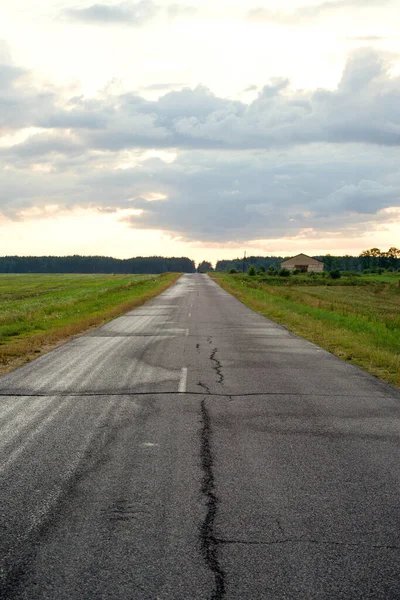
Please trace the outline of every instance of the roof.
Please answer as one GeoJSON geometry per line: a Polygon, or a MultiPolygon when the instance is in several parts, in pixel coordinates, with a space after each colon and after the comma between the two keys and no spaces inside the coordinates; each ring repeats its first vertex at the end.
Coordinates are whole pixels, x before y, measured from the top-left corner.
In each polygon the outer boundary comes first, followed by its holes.
{"type": "Polygon", "coordinates": [[[296,266],[296,265],[300,266],[309,265],[317,265],[324,264],[323,262],[308,256],[304,254],[299,254],[295,256],[286,260],[281,263],[281,266],[285,265],[292,266],[290,265],[296,266]]]}

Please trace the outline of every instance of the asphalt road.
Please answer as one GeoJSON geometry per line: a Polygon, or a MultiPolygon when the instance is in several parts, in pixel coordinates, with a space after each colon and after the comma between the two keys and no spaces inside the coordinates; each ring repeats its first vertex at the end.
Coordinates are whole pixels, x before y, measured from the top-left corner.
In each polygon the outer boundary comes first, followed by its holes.
{"type": "Polygon", "coordinates": [[[249,310],[203,275],[185,275],[171,288],[147,304],[5,376],[0,378],[0,599],[88,600],[393,599],[400,599],[400,396],[399,392],[249,310]]]}

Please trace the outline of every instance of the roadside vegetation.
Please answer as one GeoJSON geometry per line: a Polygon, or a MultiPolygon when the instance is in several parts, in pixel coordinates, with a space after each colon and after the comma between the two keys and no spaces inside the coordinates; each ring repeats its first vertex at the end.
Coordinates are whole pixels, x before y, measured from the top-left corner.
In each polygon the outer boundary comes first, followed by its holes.
{"type": "Polygon", "coordinates": [[[400,387],[400,272],[386,272],[371,274],[342,273],[298,274],[272,270],[268,272],[253,269],[246,274],[238,273],[209,273],[219,284],[245,304],[274,321],[283,325],[289,330],[323,347],[339,357],[361,367],[372,374],[400,387]]]}
{"type": "Polygon", "coordinates": [[[65,341],[74,335],[102,324],[140,305],[168,288],[180,275],[173,273],[166,273],[161,275],[40,275],[36,274],[12,275],[0,275],[0,374],[31,360],[46,351],[65,341]]]}

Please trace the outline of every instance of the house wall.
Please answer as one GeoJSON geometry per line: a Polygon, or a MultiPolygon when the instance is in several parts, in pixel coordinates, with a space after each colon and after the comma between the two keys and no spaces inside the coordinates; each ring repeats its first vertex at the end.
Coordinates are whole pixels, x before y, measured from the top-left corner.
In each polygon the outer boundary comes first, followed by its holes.
{"type": "Polygon", "coordinates": [[[320,264],[315,265],[308,265],[308,272],[323,272],[324,270],[324,264],[320,264]]]}
{"type": "Polygon", "coordinates": [[[324,264],[319,264],[297,265],[285,265],[283,262],[280,267],[285,268],[290,271],[299,270],[309,272],[323,272],[324,268],[324,264]]]}

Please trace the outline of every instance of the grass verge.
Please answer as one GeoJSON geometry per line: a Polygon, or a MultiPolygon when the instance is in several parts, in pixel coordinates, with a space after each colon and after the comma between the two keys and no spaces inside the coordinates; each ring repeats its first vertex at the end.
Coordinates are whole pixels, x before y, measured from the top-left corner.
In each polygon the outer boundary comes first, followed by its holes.
{"type": "Polygon", "coordinates": [[[357,365],[372,374],[400,388],[400,289],[397,285],[383,282],[359,285],[356,281],[353,285],[317,285],[297,284],[275,285],[243,275],[233,275],[222,273],[211,273],[213,279],[247,306],[285,327],[290,331],[307,339],[326,349],[341,358],[357,365]]]}
{"type": "Polygon", "coordinates": [[[0,275],[0,375],[26,363],[77,335],[99,326],[143,304],[168,288],[179,278],[181,274],[168,273],[160,275],[0,275]]]}

